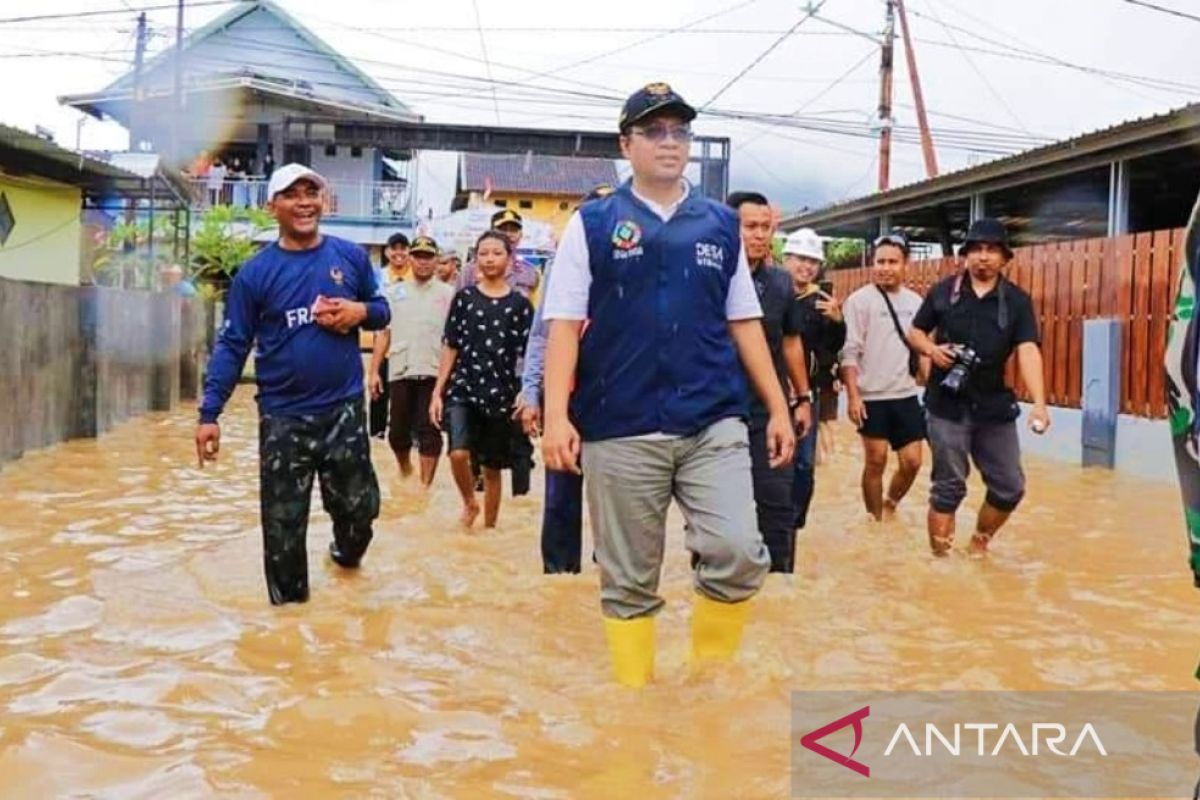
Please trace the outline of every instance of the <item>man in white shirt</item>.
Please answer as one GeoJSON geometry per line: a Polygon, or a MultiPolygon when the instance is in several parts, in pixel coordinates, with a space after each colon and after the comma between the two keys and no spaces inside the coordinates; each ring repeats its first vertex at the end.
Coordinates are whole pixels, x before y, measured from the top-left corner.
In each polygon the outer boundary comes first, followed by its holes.
{"type": "Polygon", "coordinates": [[[906,238],[891,233],[876,240],[873,250],[873,282],[852,293],[842,306],[847,335],[841,356],[841,376],[847,392],[849,416],[861,434],[865,460],[862,478],[862,495],[867,512],[877,521],[891,516],[913,483],[921,465],[926,430],[924,412],[919,401],[921,362],[906,340],[922,298],[903,284],[910,251],[906,238]],[[897,453],[899,464],[890,482],[886,498],[883,489],[889,447],[897,453]]]}
{"type": "Polygon", "coordinates": [[[744,375],[748,375],[769,410],[767,440],[772,466],[790,462],[795,437],[759,319],[761,312],[740,238],[738,219],[730,209],[704,197],[683,180],[696,111],[665,83],[654,83],[628,97],[619,122],[622,151],[633,168],[633,179],[605,198],[585,204],[569,221],[557,253],[543,312],[551,327],[547,351],[544,452],[547,468],[578,471],[581,452],[602,584],[601,604],[616,677],[623,685],[642,686],[653,676],[654,616],[664,603],[657,591],[664,546],[666,512],[673,496],[688,519],[687,545],[696,563],[692,643],[693,661],[730,659],[740,643],[749,600],[761,586],[771,562],[755,521],[747,427],[748,394],[744,375]]]}

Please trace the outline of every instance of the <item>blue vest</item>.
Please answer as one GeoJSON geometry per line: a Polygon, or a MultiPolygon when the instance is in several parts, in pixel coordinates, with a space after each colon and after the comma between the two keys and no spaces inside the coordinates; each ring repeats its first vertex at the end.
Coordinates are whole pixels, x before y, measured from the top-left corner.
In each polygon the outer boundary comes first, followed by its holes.
{"type": "Polygon", "coordinates": [[[740,244],[739,224],[733,211],[692,191],[667,223],[633,195],[628,181],[610,196],[584,204],[579,210],[586,234],[592,280],[588,300],[588,326],[581,342],[576,386],[570,408],[584,440],[591,441],[656,433],[691,436],[723,418],[747,416],[748,391],[726,318],[726,298],[737,267],[740,244]]]}

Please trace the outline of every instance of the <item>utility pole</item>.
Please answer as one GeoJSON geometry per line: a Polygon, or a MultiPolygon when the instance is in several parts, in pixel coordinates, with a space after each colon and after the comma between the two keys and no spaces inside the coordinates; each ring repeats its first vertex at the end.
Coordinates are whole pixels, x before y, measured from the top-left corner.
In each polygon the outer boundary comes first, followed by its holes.
{"type": "Polygon", "coordinates": [[[899,16],[900,25],[905,49],[906,57],[920,133],[923,157],[928,179],[938,175],[937,162],[923,98],[914,50],[911,39],[903,0],[894,0],[899,16]]]}
{"type": "Polygon", "coordinates": [[[879,172],[879,191],[885,191],[889,188],[891,147],[893,122],[892,115],[893,60],[895,29],[895,16],[894,9],[896,0],[886,0],[886,21],[882,49],[880,75],[880,98],[878,111],[880,128],[879,172]]]}
{"type": "Polygon", "coordinates": [[[182,89],[183,77],[183,48],[184,14],[185,0],[178,0],[177,9],[176,40],[174,64],[174,111],[172,115],[172,129],[170,161],[174,166],[179,166],[183,159],[180,135],[185,103],[182,89]]]}
{"type": "Polygon", "coordinates": [[[143,67],[148,35],[146,14],[143,12],[138,16],[135,54],[133,99],[130,112],[130,151],[136,151],[140,149],[141,137],[141,106],[143,98],[143,67]]]}

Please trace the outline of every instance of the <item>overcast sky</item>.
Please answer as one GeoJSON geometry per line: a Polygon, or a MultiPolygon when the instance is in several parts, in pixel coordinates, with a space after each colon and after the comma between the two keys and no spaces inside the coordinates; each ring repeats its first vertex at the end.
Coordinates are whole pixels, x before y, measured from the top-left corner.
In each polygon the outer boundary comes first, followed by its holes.
{"type": "MultiPolygon", "coordinates": [[[[283,0],[279,4],[430,121],[612,130],[622,97],[650,80],[667,80],[693,104],[711,108],[695,122],[697,133],[732,137],[732,188],[758,188],[789,209],[861,196],[875,189],[878,146],[869,129],[878,102],[879,38],[884,22],[884,0],[827,0],[805,21],[808,4],[785,0],[608,0],[599,4],[542,0],[477,0],[482,42],[472,0],[283,0]],[[799,111],[805,126],[824,121],[845,132],[817,131],[727,115],[791,115],[799,111]],[[487,80],[499,83],[494,97],[487,80]]],[[[912,34],[942,172],[995,156],[963,148],[987,134],[1006,136],[1006,147],[1032,146],[1036,137],[1065,138],[1200,100],[1200,61],[1194,55],[1200,24],[1121,0],[907,0],[912,34]]],[[[98,90],[129,69],[133,59],[135,10],[165,3],[161,0],[6,0],[0,4],[0,65],[6,68],[0,91],[0,120],[26,128],[47,126],[65,146],[75,146],[79,114],[56,104],[58,95],[98,90]],[[14,23],[5,18],[124,7],[122,14],[14,23]]],[[[423,154],[421,204],[445,211],[454,181],[453,155],[423,154]]],[[[80,131],[84,149],[121,149],[128,143],[125,131],[115,124],[88,120],[80,131]]],[[[925,177],[918,144],[898,141],[893,154],[892,186],[925,177]]],[[[899,126],[916,126],[907,67],[897,38],[895,116],[899,126]]],[[[169,45],[174,28],[173,10],[151,11],[151,54],[169,45]]],[[[186,27],[197,28],[233,5],[188,8],[186,27]]],[[[1200,0],[1153,0],[1157,4],[1200,15],[1200,0]]]]}

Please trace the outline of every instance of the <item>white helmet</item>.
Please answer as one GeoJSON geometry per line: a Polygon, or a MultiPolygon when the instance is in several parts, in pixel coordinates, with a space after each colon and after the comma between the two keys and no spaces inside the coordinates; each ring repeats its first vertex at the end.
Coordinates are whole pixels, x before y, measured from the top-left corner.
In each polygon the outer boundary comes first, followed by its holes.
{"type": "Polygon", "coordinates": [[[812,228],[804,228],[792,232],[787,238],[784,245],[783,253],[805,257],[824,262],[825,257],[822,239],[812,228]]]}

